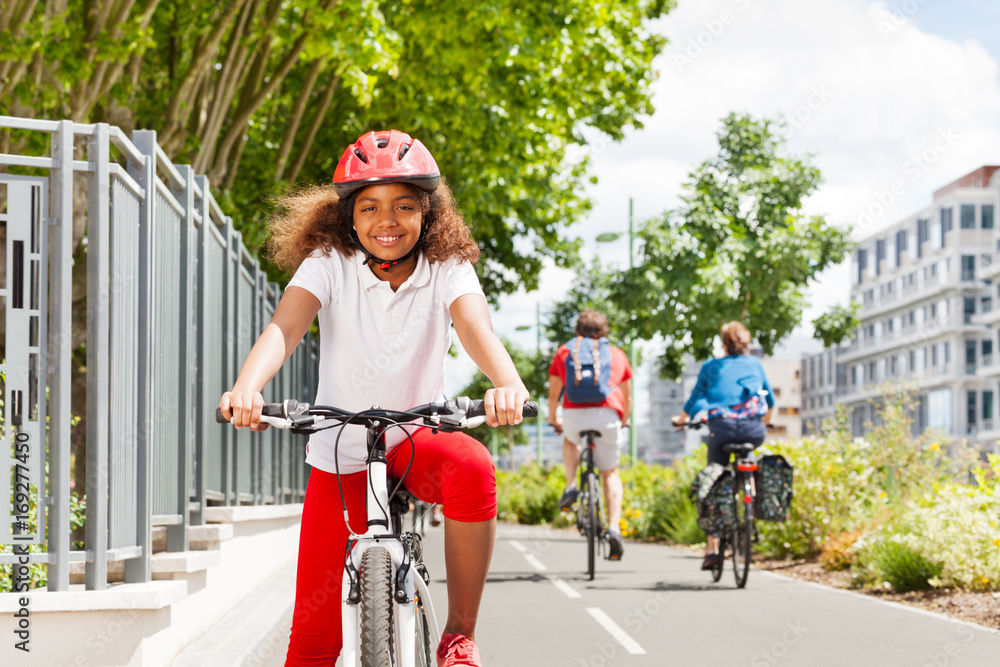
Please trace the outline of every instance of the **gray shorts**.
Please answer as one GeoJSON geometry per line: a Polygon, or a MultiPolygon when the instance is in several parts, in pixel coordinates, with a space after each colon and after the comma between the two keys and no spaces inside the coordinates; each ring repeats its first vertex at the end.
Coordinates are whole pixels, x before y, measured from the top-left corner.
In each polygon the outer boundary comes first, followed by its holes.
{"type": "Polygon", "coordinates": [[[564,409],[562,414],[563,428],[563,436],[577,447],[582,444],[581,432],[589,430],[598,431],[601,435],[595,440],[594,463],[599,470],[611,470],[618,467],[622,425],[618,412],[614,408],[603,407],[581,408],[564,409]]]}

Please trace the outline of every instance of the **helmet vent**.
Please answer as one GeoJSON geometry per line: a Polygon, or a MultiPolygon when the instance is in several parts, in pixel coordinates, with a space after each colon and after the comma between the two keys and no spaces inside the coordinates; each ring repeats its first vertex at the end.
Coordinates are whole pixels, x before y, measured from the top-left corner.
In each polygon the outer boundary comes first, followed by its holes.
{"type": "Polygon", "coordinates": [[[355,148],[353,152],[361,161],[367,164],[368,160],[366,155],[363,150],[359,148],[355,148]]]}
{"type": "Polygon", "coordinates": [[[389,139],[386,137],[381,137],[376,139],[376,146],[381,149],[387,147],[389,143],[389,139]]]}
{"type": "Polygon", "coordinates": [[[410,148],[410,144],[403,144],[400,149],[398,155],[397,159],[402,160],[405,155],[406,155],[410,148]]]}

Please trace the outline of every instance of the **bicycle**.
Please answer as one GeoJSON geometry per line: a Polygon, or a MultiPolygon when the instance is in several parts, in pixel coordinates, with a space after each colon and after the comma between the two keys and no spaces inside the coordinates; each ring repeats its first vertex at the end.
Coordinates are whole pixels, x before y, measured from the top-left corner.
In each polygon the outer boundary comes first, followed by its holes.
{"type": "Polygon", "coordinates": [[[606,524],[607,518],[604,508],[599,475],[593,464],[593,458],[596,438],[600,437],[600,432],[593,430],[585,430],[580,433],[582,445],[582,454],[580,464],[579,504],[577,512],[577,528],[587,541],[587,572],[589,581],[595,578],[596,557],[598,552],[603,554],[606,538],[606,524]]]}
{"type": "MultiPolygon", "coordinates": [[[[747,583],[752,555],[752,545],[755,540],[754,503],[756,492],[754,474],[758,468],[754,445],[747,443],[730,443],[722,446],[723,452],[731,458],[727,465],[733,480],[733,498],[736,508],[736,524],[734,528],[720,530],[718,534],[719,544],[718,549],[719,557],[711,573],[713,582],[718,582],[721,578],[727,551],[731,554],[737,588],[744,588],[747,583]]],[[[707,424],[704,420],[685,424],[687,428],[698,429],[707,424]]]]}
{"type": "MultiPolygon", "coordinates": [[[[384,434],[391,428],[421,420],[421,426],[443,431],[454,431],[473,428],[486,421],[483,401],[460,397],[454,400],[428,404],[402,411],[387,410],[377,407],[355,413],[329,406],[312,406],[292,400],[264,405],[261,422],[299,434],[310,434],[324,429],[353,424],[366,426],[368,454],[367,531],[361,535],[351,532],[345,550],[345,568],[343,578],[343,631],[342,665],[355,665],[359,656],[362,667],[435,667],[435,652],[440,633],[428,587],[430,576],[422,558],[422,543],[419,533],[403,531],[402,518],[409,509],[409,497],[403,485],[405,477],[395,480],[388,477],[384,434]],[[329,420],[334,422],[327,426],[316,425],[329,420]]],[[[523,408],[524,418],[537,416],[537,404],[528,401],[523,408]]],[[[216,410],[216,422],[227,423],[220,410],[216,410]]]]}

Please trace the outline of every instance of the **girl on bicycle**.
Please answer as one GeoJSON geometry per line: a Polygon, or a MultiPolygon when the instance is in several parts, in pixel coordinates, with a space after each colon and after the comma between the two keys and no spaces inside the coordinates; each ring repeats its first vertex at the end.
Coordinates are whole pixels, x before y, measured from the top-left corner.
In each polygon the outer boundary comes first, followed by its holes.
{"type": "MultiPolygon", "coordinates": [[[[274,221],[270,252],[279,265],[294,273],[271,320],[252,349],[231,391],[223,394],[219,405],[237,428],[261,429],[262,389],[291,354],[318,313],[321,348],[316,403],[360,411],[376,405],[398,410],[443,398],[445,367],[452,323],[465,350],[496,387],[484,395],[488,423],[494,426],[520,423],[527,392],[505,348],[493,332],[486,301],[473,268],[480,253],[431,155],[423,144],[400,131],[366,133],[344,151],[330,186],[315,186],[287,196],[280,203],[284,212],[274,221]]],[[[400,427],[386,431],[390,475],[405,476],[407,488],[421,500],[443,505],[449,611],[437,653],[439,667],[482,664],[473,638],[494,542],[497,512],[495,470],[487,449],[463,432],[432,435],[428,429],[409,428],[414,446],[400,427]]],[[[338,480],[343,487],[353,531],[365,532],[366,434],[362,426],[346,426],[335,457],[336,428],[316,433],[309,440],[306,460],[311,466],[301,524],[294,614],[286,666],[332,665],[342,649],[341,592],[345,545],[350,531],[343,518],[338,480]]]]}
{"type": "MultiPolygon", "coordinates": [[[[722,325],[720,332],[726,356],[706,362],[700,370],[696,384],[681,413],[671,419],[674,425],[680,428],[689,421],[691,416],[706,410],[709,430],[706,442],[708,449],[708,462],[729,465],[729,455],[723,452],[723,445],[733,443],[749,443],[756,447],[763,443],[774,406],[772,391],[760,360],[748,354],[751,338],[748,329],[737,320],[722,325]]],[[[711,570],[719,559],[717,535],[708,535],[703,570],[711,570]]]]}

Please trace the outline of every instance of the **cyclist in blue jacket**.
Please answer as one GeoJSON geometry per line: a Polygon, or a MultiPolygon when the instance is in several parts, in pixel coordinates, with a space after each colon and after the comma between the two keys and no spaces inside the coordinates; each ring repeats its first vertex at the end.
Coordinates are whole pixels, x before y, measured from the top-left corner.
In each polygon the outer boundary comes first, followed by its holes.
{"type": "MultiPolygon", "coordinates": [[[[696,384],[681,414],[672,418],[673,425],[681,427],[690,420],[690,415],[707,412],[709,433],[706,439],[709,463],[728,464],[729,455],[723,452],[723,445],[733,443],[748,443],[758,447],[764,440],[774,405],[773,393],[760,360],[748,354],[751,338],[748,329],[739,321],[731,321],[721,326],[721,340],[727,356],[707,361],[701,368],[696,384]]],[[[707,535],[705,559],[701,569],[711,570],[719,559],[717,535],[707,535]]]]}

